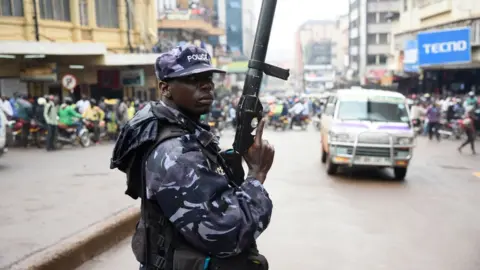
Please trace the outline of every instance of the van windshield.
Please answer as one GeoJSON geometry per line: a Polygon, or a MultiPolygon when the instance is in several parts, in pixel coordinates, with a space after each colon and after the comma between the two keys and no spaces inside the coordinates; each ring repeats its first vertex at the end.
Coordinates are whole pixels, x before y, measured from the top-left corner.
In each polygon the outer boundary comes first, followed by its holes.
{"type": "Polygon", "coordinates": [[[401,122],[408,123],[409,119],[407,111],[405,104],[401,103],[393,102],[386,102],[384,101],[380,102],[368,100],[362,100],[358,101],[354,100],[348,100],[344,101],[340,101],[337,116],[336,118],[342,120],[358,120],[367,121],[390,122],[401,122]]]}

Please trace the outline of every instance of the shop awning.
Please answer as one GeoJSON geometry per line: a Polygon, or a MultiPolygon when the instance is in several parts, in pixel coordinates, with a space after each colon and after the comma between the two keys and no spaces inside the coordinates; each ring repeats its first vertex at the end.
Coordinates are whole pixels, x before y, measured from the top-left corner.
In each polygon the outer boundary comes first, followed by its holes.
{"type": "Polygon", "coordinates": [[[3,55],[76,55],[89,56],[87,55],[95,56],[107,53],[107,49],[104,43],[69,43],[65,42],[25,41],[0,41],[0,53],[3,55]]]}
{"type": "Polygon", "coordinates": [[[146,54],[104,54],[103,59],[100,64],[102,66],[124,66],[133,65],[131,66],[140,65],[153,65],[157,59],[161,54],[148,53],[146,54]]]}

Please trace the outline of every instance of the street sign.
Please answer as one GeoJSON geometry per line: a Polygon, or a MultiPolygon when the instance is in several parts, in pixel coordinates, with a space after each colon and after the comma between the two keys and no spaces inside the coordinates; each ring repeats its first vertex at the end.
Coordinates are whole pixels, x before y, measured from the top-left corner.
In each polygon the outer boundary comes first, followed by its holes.
{"type": "Polygon", "coordinates": [[[71,91],[75,88],[77,84],[77,80],[76,77],[70,74],[67,74],[62,77],[62,86],[67,89],[71,91]]]}

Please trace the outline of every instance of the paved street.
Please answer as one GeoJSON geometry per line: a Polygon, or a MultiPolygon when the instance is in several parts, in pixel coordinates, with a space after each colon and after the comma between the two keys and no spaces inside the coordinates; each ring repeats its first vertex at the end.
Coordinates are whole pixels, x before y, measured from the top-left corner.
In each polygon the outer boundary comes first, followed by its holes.
{"type": "MultiPolygon", "coordinates": [[[[422,270],[426,269],[445,270],[459,269],[466,270],[476,270],[480,268],[478,249],[480,241],[480,218],[478,214],[480,179],[473,174],[480,169],[480,157],[471,156],[466,148],[463,155],[456,152],[457,142],[445,141],[440,143],[427,141],[423,138],[419,139],[413,163],[404,184],[391,180],[391,171],[347,171],[335,177],[326,176],[324,165],[320,164],[319,134],[312,129],[307,132],[296,131],[286,132],[266,132],[266,137],[276,146],[276,160],[266,183],[275,207],[270,227],[259,239],[259,248],[269,259],[272,270],[308,269],[367,270],[422,270]]],[[[115,248],[82,266],[80,270],[136,269],[137,265],[131,253],[128,239],[115,248]]]]}
{"type": "Polygon", "coordinates": [[[109,170],[109,161],[112,145],[103,145],[84,149],[65,149],[61,151],[49,153],[43,150],[33,149],[13,149],[0,159],[0,269],[7,269],[10,264],[23,258],[27,255],[43,249],[90,226],[95,223],[136,203],[123,194],[125,187],[125,177],[119,172],[109,170]]]}

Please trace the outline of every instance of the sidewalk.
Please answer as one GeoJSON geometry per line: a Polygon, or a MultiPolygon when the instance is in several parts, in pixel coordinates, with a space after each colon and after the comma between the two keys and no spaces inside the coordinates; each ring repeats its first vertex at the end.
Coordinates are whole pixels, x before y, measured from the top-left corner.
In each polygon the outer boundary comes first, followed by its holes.
{"type": "Polygon", "coordinates": [[[0,160],[0,269],[9,269],[11,265],[29,256],[54,245],[64,239],[70,237],[115,214],[139,203],[124,195],[125,187],[125,176],[117,171],[109,170],[109,161],[113,145],[102,145],[83,149],[66,149],[56,152],[48,153],[43,150],[31,149],[13,149],[0,160]]]}

